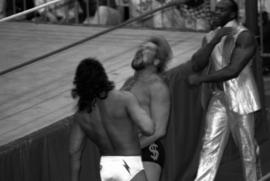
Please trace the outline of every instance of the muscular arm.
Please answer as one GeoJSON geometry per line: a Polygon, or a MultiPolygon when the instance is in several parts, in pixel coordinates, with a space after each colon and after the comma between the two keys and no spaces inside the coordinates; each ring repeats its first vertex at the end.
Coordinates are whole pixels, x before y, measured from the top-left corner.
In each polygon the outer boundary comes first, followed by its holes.
{"type": "Polygon", "coordinates": [[[213,74],[205,75],[200,77],[200,82],[213,82],[224,81],[237,77],[239,74],[248,63],[250,60],[254,55],[256,51],[256,42],[252,34],[247,31],[245,31],[240,34],[237,40],[235,49],[234,50],[232,54],[231,61],[231,63],[226,67],[218,71],[211,73],[213,74]]]}
{"type": "Polygon", "coordinates": [[[142,148],[152,143],[166,134],[167,126],[169,117],[170,107],[170,98],[169,91],[166,85],[159,83],[154,83],[156,84],[151,87],[151,91],[150,96],[151,94],[150,112],[152,120],[155,122],[155,131],[153,135],[149,136],[142,136],[140,139],[140,143],[142,148]]]}
{"type": "Polygon", "coordinates": [[[129,94],[127,110],[129,115],[132,120],[136,125],[141,130],[144,135],[151,135],[154,133],[154,129],[155,127],[154,122],[146,112],[146,111],[141,108],[138,101],[135,96],[131,93],[127,92],[129,94]]]}
{"type": "Polygon", "coordinates": [[[214,41],[213,40],[208,43],[206,42],[206,38],[203,38],[202,44],[201,48],[194,53],[191,59],[192,66],[192,70],[195,72],[199,72],[203,70],[207,65],[209,61],[209,58],[215,46],[218,42],[214,41]]]}
{"type": "Polygon", "coordinates": [[[85,145],[85,135],[82,129],[78,123],[77,123],[76,119],[78,119],[78,118],[75,114],[74,118],[74,122],[71,128],[70,139],[69,152],[70,156],[71,176],[71,181],[79,181],[80,168],[81,164],[81,157],[83,149],[85,145]]]}
{"type": "Polygon", "coordinates": [[[192,67],[193,71],[195,72],[199,72],[203,70],[207,65],[212,52],[216,45],[217,44],[220,42],[221,38],[227,35],[231,35],[235,32],[233,28],[229,27],[222,27],[224,28],[219,28],[214,31],[212,31],[206,35],[203,39],[201,48],[196,52],[194,54],[191,59],[192,67]]]}

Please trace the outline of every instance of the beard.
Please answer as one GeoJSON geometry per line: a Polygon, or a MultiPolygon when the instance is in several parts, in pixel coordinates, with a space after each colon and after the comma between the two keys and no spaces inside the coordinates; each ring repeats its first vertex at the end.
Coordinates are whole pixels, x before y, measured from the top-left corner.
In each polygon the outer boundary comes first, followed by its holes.
{"type": "Polygon", "coordinates": [[[141,58],[137,59],[136,60],[136,56],[132,61],[132,65],[131,63],[132,68],[136,71],[143,70],[146,66],[142,59],[141,58]]]}
{"type": "Polygon", "coordinates": [[[143,60],[143,58],[142,51],[138,51],[138,53],[137,51],[132,61],[132,64],[131,65],[134,70],[137,71],[144,69],[146,66],[143,60]]]}

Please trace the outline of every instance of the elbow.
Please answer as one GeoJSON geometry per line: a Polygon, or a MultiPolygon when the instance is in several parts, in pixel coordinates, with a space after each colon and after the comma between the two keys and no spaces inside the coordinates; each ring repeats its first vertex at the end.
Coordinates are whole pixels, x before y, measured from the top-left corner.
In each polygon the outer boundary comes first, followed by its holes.
{"type": "Polygon", "coordinates": [[[221,78],[220,76],[220,81],[225,81],[235,78],[240,74],[241,70],[238,69],[240,68],[234,67],[228,67],[224,69],[223,68],[223,72],[221,78]]]}
{"type": "Polygon", "coordinates": [[[229,68],[228,77],[226,78],[230,79],[235,78],[239,75],[241,71],[239,71],[239,70],[235,68],[231,68],[230,70],[229,68]]]}
{"type": "Polygon", "coordinates": [[[145,136],[151,136],[155,133],[155,129],[154,126],[150,126],[149,128],[144,131],[145,136]]]}
{"type": "Polygon", "coordinates": [[[162,130],[159,135],[159,138],[161,138],[165,136],[166,134],[166,130],[162,130]]]}
{"type": "Polygon", "coordinates": [[[149,129],[148,134],[147,136],[151,136],[155,133],[155,129],[154,128],[150,128],[152,129],[149,129]]]}
{"type": "Polygon", "coordinates": [[[159,131],[156,131],[156,136],[158,139],[164,137],[166,134],[166,129],[159,129],[159,131]]]}
{"type": "Polygon", "coordinates": [[[239,73],[240,72],[236,72],[232,74],[231,77],[231,78],[235,78],[238,77],[239,73]]]}
{"type": "Polygon", "coordinates": [[[152,120],[152,121],[148,123],[150,123],[148,129],[148,136],[152,136],[156,131],[156,126],[154,121],[152,120]]]}

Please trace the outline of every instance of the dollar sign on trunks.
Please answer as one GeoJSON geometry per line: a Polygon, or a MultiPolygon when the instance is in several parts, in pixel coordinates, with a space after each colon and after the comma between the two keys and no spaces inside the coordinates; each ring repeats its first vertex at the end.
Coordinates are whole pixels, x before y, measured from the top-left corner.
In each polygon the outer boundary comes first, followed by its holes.
{"type": "Polygon", "coordinates": [[[152,144],[149,146],[149,150],[152,154],[151,153],[151,157],[153,160],[157,160],[159,156],[159,154],[158,149],[157,151],[158,145],[156,144],[152,144]]]}

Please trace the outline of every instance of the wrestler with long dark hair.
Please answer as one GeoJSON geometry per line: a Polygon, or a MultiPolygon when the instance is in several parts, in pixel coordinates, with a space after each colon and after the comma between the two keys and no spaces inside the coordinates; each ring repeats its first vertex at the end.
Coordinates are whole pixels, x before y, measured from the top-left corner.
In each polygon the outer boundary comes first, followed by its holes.
{"type": "Polygon", "coordinates": [[[112,180],[119,181],[128,181],[132,179],[134,181],[147,181],[145,174],[141,158],[141,151],[137,133],[139,129],[142,134],[151,135],[154,130],[153,122],[148,115],[140,106],[136,98],[130,92],[115,90],[113,82],[109,81],[104,69],[100,62],[92,58],[88,58],[81,61],[77,68],[74,80],[74,88],[71,95],[78,100],[77,107],[78,110],[74,116],[74,122],[72,126],[70,138],[71,173],[72,181],[78,181],[81,162],[81,155],[87,138],[96,144],[101,155],[100,164],[100,175],[102,181],[112,180]]]}

